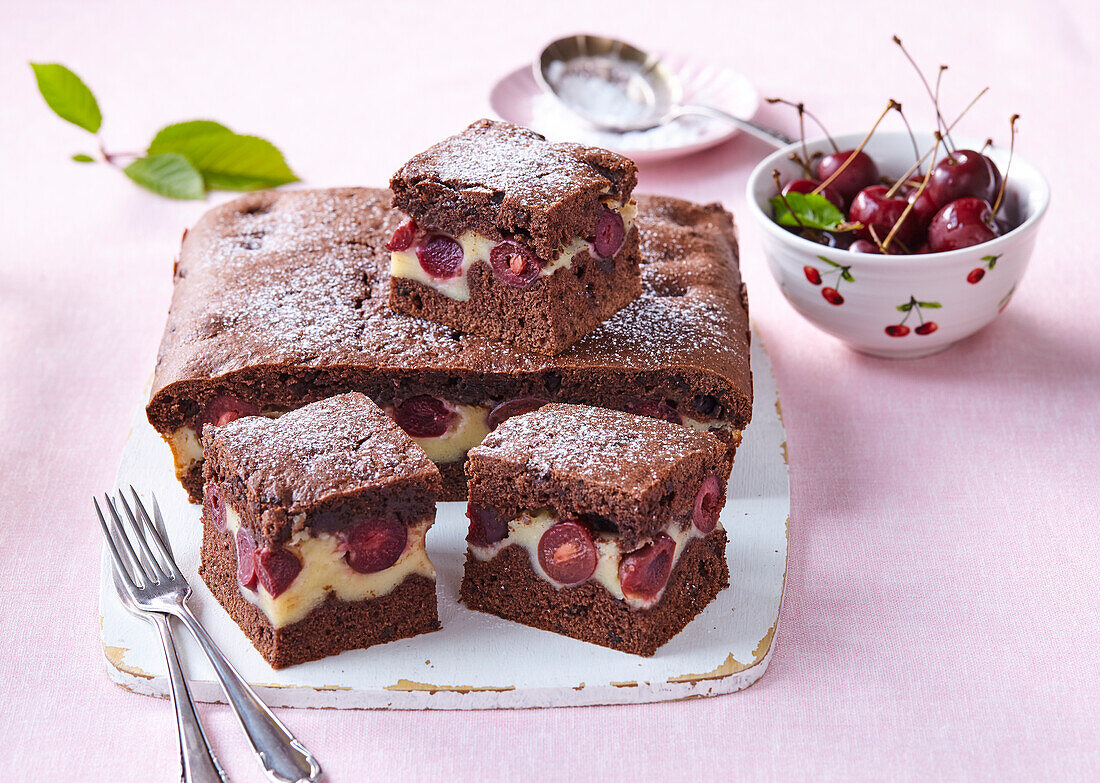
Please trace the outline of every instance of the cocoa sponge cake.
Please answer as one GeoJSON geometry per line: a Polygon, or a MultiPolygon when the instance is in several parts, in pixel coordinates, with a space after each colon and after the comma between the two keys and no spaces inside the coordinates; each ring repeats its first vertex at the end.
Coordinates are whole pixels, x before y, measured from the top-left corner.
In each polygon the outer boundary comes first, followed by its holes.
{"type": "Polygon", "coordinates": [[[441,481],[435,465],[366,395],[350,392],[304,406],[279,418],[241,417],[220,427],[207,425],[202,436],[205,450],[202,560],[199,573],[216,598],[272,666],[278,668],[438,629],[434,569],[424,549],[425,534],[433,522],[441,481]]]}
{"type": "Polygon", "coordinates": [[[552,404],[508,420],[469,453],[468,553],[460,596],[467,606],[534,627],[647,657],[686,626],[729,582],[725,556],[726,535],[719,521],[730,469],[724,446],[712,435],[647,417],[585,406],[552,404]]]}
{"type": "Polygon", "coordinates": [[[732,218],[719,204],[700,205],[668,197],[636,196],[643,294],[557,357],[524,352],[499,342],[389,309],[389,252],[383,247],[405,218],[392,208],[389,190],[346,188],[253,193],[210,210],[185,237],[176,266],[174,291],[147,411],[149,420],[173,447],[177,474],[195,502],[201,500],[203,454],[199,436],[205,424],[221,425],[245,414],[275,415],[342,392],[361,391],[387,411],[441,468],[444,500],[465,498],[465,454],[508,415],[548,402],[581,403],[647,414],[712,432],[732,450],[751,416],[752,388],[749,361],[749,328],[732,218]]]}
{"type": "Polygon", "coordinates": [[[558,355],[640,294],[637,232],[634,226],[637,206],[630,198],[636,179],[635,163],[608,150],[567,143],[551,143],[536,132],[505,122],[481,120],[409,160],[390,180],[395,206],[408,216],[386,243],[391,256],[390,306],[397,311],[426,318],[472,333],[503,340],[524,349],[552,355],[558,355]]]}

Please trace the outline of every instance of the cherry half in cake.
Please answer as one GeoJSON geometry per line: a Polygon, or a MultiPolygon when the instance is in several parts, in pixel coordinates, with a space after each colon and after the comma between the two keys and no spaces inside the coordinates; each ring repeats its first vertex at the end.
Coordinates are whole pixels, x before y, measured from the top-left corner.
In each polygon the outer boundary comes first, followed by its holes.
{"type": "Polygon", "coordinates": [[[535,132],[504,122],[481,120],[409,160],[391,179],[395,206],[409,217],[393,231],[385,246],[390,253],[390,304],[393,309],[546,354],[558,355],[640,294],[637,231],[633,228],[638,206],[630,197],[637,178],[633,161],[609,151],[572,144],[553,144],[535,132]]]}
{"type": "Polygon", "coordinates": [[[719,519],[731,464],[715,436],[655,418],[587,406],[550,404],[503,421],[469,456],[468,554],[460,596],[468,607],[522,623],[630,653],[649,655],[680,631],[729,583],[725,552],[726,534],[719,519]]]}
{"type": "Polygon", "coordinates": [[[348,393],[307,405],[277,418],[247,417],[204,428],[204,495],[201,575],[215,596],[274,669],[438,629],[434,569],[424,549],[425,534],[433,523],[441,479],[433,463],[388,416],[363,394],[348,393]]]}

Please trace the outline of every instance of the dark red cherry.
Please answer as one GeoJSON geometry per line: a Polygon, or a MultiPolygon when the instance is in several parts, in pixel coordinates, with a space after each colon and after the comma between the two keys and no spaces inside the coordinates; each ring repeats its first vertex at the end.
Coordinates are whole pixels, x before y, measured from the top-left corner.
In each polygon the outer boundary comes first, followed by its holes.
{"type": "Polygon", "coordinates": [[[554,580],[566,586],[571,586],[581,584],[591,577],[597,565],[598,555],[595,543],[588,529],[579,522],[563,521],[552,526],[541,537],[538,547],[538,560],[544,571],[554,580]]]}
{"type": "Polygon", "coordinates": [[[472,504],[468,504],[466,515],[470,521],[466,541],[472,545],[482,547],[488,546],[504,539],[508,533],[508,520],[503,520],[495,509],[472,504]]]}
{"type": "Polygon", "coordinates": [[[603,259],[612,258],[622,246],[625,236],[625,228],[623,219],[619,213],[604,207],[598,217],[594,236],[591,241],[597,257],[603,259]]]}
{"type": "MultiPolygon", "coordinates": [[[[864,152],[860,151],[838,177],[829,184],[848,204],[863,189],[879,181],[879,171],[873,159],[864,152]]],[[[853,157],[854,150],[847,150],[826,155],[818,162],[817,173],[819,181],[824,182],[838,170],[849,158],[853,157]]]]}
{"type": "Polygon", "coordinates": [[[848,249],[850,252],[865,253],[872,253],[876,254],[880,253],[879,248],[871,241],[864,239],[858,239],[850,245],[848,249]]]}
{"type": "Polygon", "coordinates": [[[724,491],[718,479],[714,474],[710,474],[705,479],[695,497],[693,512],[693,523],[702,533],[710,533],[715,527],[718,521],[720,512],[724,502],[724,491]]]}
{"type": "Polygon", "coordinates": [[[670,575],[675,548],[675,543],[667,534],[661,533],[649,544],[636,551],[626,555],[622,558],[619,569],[620,584],[624,594],[628,597],[638,600],[647,601],[656,598],[666,584],[670,575]]]}
{"type": "MultiPolygon", "coordinates": [[[[902,217],[908,205],[908,200],[900,194],[890,197],[885,196],[890,189],[883,185],[872,185],[860,191],[852,202],[849,212],[849,220],[860,223],[864,226],[855,233],[860,237],[868,240],[872,239],[871,228],[880,241],[884,241],[895,225],[902,217]]],[[[905,218],[895,235],[895,239],[907,247],[915,245],[923,233],[923,228],[911,211],[905,218]]]]}
{"type": "Polygon", "coordinates": [[[910,330],[909,327],[903,324],[896,324],[885,327],[885,332],[888,336],[895,337],[903,337],[909,334],[910,330]]]}
{"type": "Polygon", "coordinates": [[[341,536],[341,542],[346,551],[346,561],[353,570],[365,574],[374,573],[387,569],[396,563],[405,549],[407,541],[407,530],[405,525],[394,519],[384,518],[369,518],[353,527],[341,536]]]}
{"type": "Polygon", "coordinates": [[[492,248],[490,252],[490,264],[499,279],[509,285],[520,288],[528,286],[534,279],[538,277],[543,264],[528,247],[514,240],[504,240],[492,248]]]}
{"type": "Polygon", "coordinates": [[[935,203],[945,205],[960,198],[971,197],[982,199],[991,202],[995,200],[1001,181],[1001,174],[995,165],[987,156],[972,150],[956,150],[953,154],[940,161],[933,167],[929,181],[928,191],[935,203]]]}
{"type": "Polygon", "coordinates": [[[391,238],[385,245],[385,249],[392,252],[407,250],[413,244],[417,230],[415,222],[410,218],[400,225],[394,232],[391,238]]]}
{"type": "Polygon", "coordinates": [[[222,426],[244,416],[258,415],[260,411],[259,407],[229,395],[221,395],[211,400],[206,406],[200,420],[200,434],[202,425],[209,424],[216,426],[222,426]]]}
{"type": "Polygon", "coordinates": [[[547,400],[531,396],[513,399],[503,402],[494,407],[487,417],[487,424],[490,430],[494,430],[504,421],[511,417],[531,412],[547,404],[547,400]]]}
{"type": "Polygon", "coordinates": [[[237,578],[240,584],[250,590],[255,590],[258,579],[256,565],[256,548],[254,538],[249,530],[243,526],[238,529],[235,539],[237,558],[237,578]]]}
{"type": "Polygon", "coordinates": [[[932,333],[937,330],[938,326],[934,321],[926,321],[914,329],[914,332],[919,335],[927,335],[932,333]]]}
{"type": "Polygon", "coordinates": [[[676,424],[682,424],[682,417],[678,410],[669,405],[667,401],[659,397],[649,397],[627,405],[627,411],[634,414],[664,420],[676,424]]]}
{"type": "Polygon", "coordinates": [[[842,305],[845,300],[834,287],[824,287],[821,291],[823,297],[831,304],[837,306],[842,305]]]}
{"type": "Polygon", "coordinates": [[[906,200],[914,205],[907,220],[914,218],[922,233],[926,231],[928,226],[939,207],[926,188],[924,191],[912,190],[906,194],[906,200]]]}
{"type": "Polygon", "coordinates": [[[227,511],[217,486],[213,484],[208,484],[204,490],[204,498],[208,511],[209,516],[216,530],[221,533],[225,532],[227,528],[227,511]]]}
{"type": "Polygon", "coordinates": [[[419,263],[426,272],[433,277],[442,279],[453,278],[460,273],[464,256],[464,252],[460,244],[454,239],[448,236],[439,234],[432,234],[415,249],[419,263]]]}
{"type": "Polygon", "coordinates": [[[812,266],[807,265],[802,268],[808,281],[815,285],[820,285],[822,281],[819,270],[812,266]]]}
{"type": "MultiPolygon", "coordinates": [[[[798,179],[790,182],[782,188],[782,194],[786,195],[792,192],[803,194],[811,193],[821,183],[817,180],[805,179],[798,179]]],[[[845,211],[845,200],[832,186],[828,186],[819,194],[823,196],[841,211],[845,211]]]]}
{"type": "Polygon", "coordinates": [[[411,437],[439,437],[447,432],[455,416],[454,412],[441,400],[429,395],[418,395],[405,400],[394,409],[394,420],[411,437]]]}
{"type": "Polygon", "coordinates": [[[971,270],[967,276],[967,282],[971,284],[976,284],[982,280],[985,274],[985,269],[979,267],[971,270]]]}
{"type": "Polygon", "coordinates": [[[992,208],[987,200],[969,197],[953,201],[942,208],[935,216],[929,226],[928,233],[928,241],[933,252],[945,252],[973,246],[992,240],[999,235],[1000,230],[992,217],[992,208]]]}
{"type": "Polygon", "coordinates": [[[294,553],[282,547],[276,545],[263,547],[257,552],[255,569],[259,582],[273,598],[277,597],[288,589],[302,569],[301,562],[294,553]]]}

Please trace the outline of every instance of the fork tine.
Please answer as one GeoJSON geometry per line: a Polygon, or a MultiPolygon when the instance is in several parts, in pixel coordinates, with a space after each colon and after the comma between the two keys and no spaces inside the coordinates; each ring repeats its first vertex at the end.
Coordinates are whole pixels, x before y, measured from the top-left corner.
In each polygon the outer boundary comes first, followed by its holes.
{"type": "Polygon", "coordinates": [[[117,501],[123,508],[130,524],[130,529],[137,538],[138,547],[144,558],[143,562],[147,570],[158,584],[167,580],[167,574],[154,554],[149,544],[147,533],[142,524],[135,516],[121,490],[119,490],[117,501]]]}
{"type": "Polygon", "coordinates": [[[98,503],[97,499],[93,497],[93,501],[112,559],[116,574],[131,588],[137,587],[131,575],[127,569],[124,561],[117,547],[110,530],[98,503]]]}
{"type": "Polygon", "coordinates": [[[154,525],[160,535],[165,548],[171,556],[173,564],[175,566],[174,553],[170,540],[168,536],[161,511],[155,493],[150,492],[154,507],[153,513],[154,525]]]}
{"type": "Polygon", "coordinates": [[[146,572],[143,563],[137,555],[132,545],[123,523],[110,497],[105,494],[105,502],[114,521],[115,527],[130,558],[130,562],[136,569],[136,574],[140,574],[146,586],[157,581],[154,576],[146,572]]]}
{"type": "MultiPolygon", "coordinates": [[[[154,524],[144,505],[133,486],[130,487],[138,515],[147,534],[147,538],[158,555],[158,563],[162,568],[166,576],[170,578],[175,575],[182,575],[175,563],[170,547],[167,542],[167,535],[154,524]]],[[[158,512],[158,521],[163,525],[158,512]]]]}

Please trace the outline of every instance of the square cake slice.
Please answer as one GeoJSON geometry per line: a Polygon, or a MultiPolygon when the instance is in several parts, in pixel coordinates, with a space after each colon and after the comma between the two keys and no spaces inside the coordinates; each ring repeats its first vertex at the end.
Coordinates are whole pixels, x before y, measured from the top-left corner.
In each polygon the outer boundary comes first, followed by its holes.
{"type": "Polygon", "coordinates": [[[200,574],[212,593],[274,669],[438,629],[434,568],[425,551],[425,534],[433,523],[442,480],[432,461],[366,395],[349,392],[313,403],[276,418],[245,416],[219,427],[207,425],[203,431],[204,465],[203,541],[200,574]]]}
{"type": "Polygon", "coordinates": [[[633,225],[638,206],[630,199],[637,173],[633,161],[610,151],[573,144],[554,144],[531,130],[503,122],[479,120],[458,134],[413,157],[391,179],[395,205],[409,217],[389,238],[391,283],[389,304],[395,311],[421,317],[543,354],[558,355],[640,295],[638,235],[633,225]]]}
{"type": "Polygon", "coordinates": [[[541,629],[647,657],[684,628],[730,581],[725,555],[726,534],[719,520],[730,468],[721,443],[712,435],[652,418],[587,406],[552,404],[505,421],[470,453],[467,465],[470,527],[461,598],[468,607],[541,629]]]}

